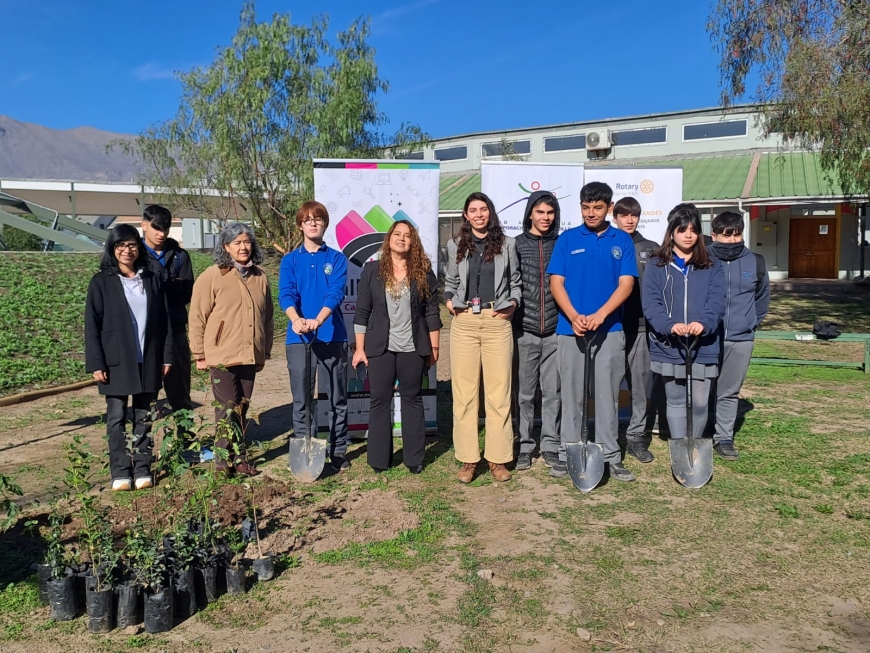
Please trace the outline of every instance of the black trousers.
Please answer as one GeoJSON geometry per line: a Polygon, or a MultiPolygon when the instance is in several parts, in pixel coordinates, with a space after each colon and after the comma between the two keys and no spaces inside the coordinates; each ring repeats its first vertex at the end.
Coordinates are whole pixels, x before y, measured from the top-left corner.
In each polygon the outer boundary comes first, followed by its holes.
{"type": "Polygon", "coordinates": [[[185,409],[189,410],[193,407],[190,396],[191,388],[191,354],[187,334],[187,323],[171,323],[174,342],[170,372],[163,378],[163,384],[167,399],[173,411],[185,409]]]}
{"type": "Polygon", "coordinates": [[[368,464],[375,469],[388,469],[393,463],[392,411],[394,384],[398,378],[398,389],[401,400],[401,416],[404,464],[409,467],[422,465],[425,454],[425,423],[422,396],[422,378],[425,359],[415,352],[401,353],[387,351],[383,355],[369,358],[368,372],[371,392],[367,454],[368,464]]]}
{"type": "Polygon", "coordinates": [[[219,469],[226,469],[227,464],[233,465],[246,460],[246,447],[244,435],[246,423],[246,416],[253,390],[256,374],[256,365],[237,365],[224,368],[213,368],[211,372],[213,394],[217,404],[215,408],[215,422],[218,426],[218,436],[215,442],[215,448],[227,450],[228,461],[216,460],[215,467],[219,469]],[[220,423],[226,419],[226,423],[220,423]]]}
{"type": "Polygon", "coordinates": [[[112,479],[151,477],[151,471],[153,440],[151,436],[152,418],[151,405],[156,397],[151,393],[132,394],[132,436],[129,446],[125,432],[125,427],[128,420],[128,396],[106,396],[107,412],[107,428],[110,468],[112,479]]]}

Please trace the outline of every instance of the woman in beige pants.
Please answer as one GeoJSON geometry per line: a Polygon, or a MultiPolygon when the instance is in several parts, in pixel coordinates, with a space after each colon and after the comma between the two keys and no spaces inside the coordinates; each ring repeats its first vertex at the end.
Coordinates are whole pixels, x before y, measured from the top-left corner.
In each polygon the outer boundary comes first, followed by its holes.
{"type": "Polygon", "coordinates": [[[466,200],[463,212],[464,221],[454,239],[448,242],[448,269],[445,284],[446,305],[453,318],[450,329],[450,350],[454,417],[453,432],[455,455],[462,465],[457,478],[465,484],[472,481],[480,456],[478,436],[479,385],[482,369],[486,411],[484,456],[494,477],[499,481],[507,481],[512,477],[504,465],[513,459],[513,435],[510,416],[513,343],[511,317],[521,302],[521,275],[513,238],[505,236],[490,198],[482,193],[472,193],[466,200]]]}

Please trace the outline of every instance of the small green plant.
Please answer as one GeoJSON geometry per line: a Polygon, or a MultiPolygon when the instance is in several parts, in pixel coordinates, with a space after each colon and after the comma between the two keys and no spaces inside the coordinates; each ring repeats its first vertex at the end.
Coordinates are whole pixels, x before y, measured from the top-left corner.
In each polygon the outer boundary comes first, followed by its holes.
{"type": "Polygon", "coordinates": [[[15,496],[22,496],[23,492],[20,486],[15,483],[12,478],[5,475],[0,474],[0,512],[5,512],[5,516],[0,519],[0,532],[8,530],[11,526],[15,524],[20,513],[20,508],[11,497],[15,496]]]}
{"type": "Polygon", "coordinates": [[[66,571],[67,567],[70,562],[70,557],[69,553],[63,544],[63,535],[62,526],[64,519],[55,506],[49,516],[49,525],[45,535],[46,544],[45,563],[50,567],[51,577],[56,580],[62,579],[67,575],[66,571]]]}
{"type": "Polygon", "coordinates": [[[778,503],[774,505],[774,509],[778,512],[781,517],[786,518],[793,518],[795,519],[799,517],[799,513],[797,507],[790,504],[778,503]]]}
{"type": "Polygon", "coordinates": [[[125,533],[125,541],[124,556],[128,569],[133,572],[136,583],[144,589],[156,592],[167,586],[167,570],[166,557],[162,547],[162,537],[158,530],[145,524],[145,522],[139,521],[125,533]]]}
{"type": "Polygon", "coordinates": [[[241,563],[242,557],[247,547],[247,542],[240,528],[231,525],[222,529],[223,531],[223,540],[232,554],[232,558],[230,564],[237,569],[241,563]]]}

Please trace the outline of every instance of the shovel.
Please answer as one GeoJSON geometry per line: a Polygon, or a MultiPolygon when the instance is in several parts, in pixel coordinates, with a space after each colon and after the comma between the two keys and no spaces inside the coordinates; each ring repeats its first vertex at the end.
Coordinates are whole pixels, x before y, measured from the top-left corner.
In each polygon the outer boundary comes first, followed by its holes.
{"type": "Polygon", "coordinates": [[[686,370],[686,415],[687,437],[679,439],[669,439],[669,448],[672,473],[677,481],[686,488],[697,489],[703,487],[711,479],[713,472],[713,455],[712,440],[708,438],[695,438],[693,431],[693,417],[692,388],[693,383],[692,366],[694,361],[693,356],[693,351],[699,343],[699,337],[692,338],[688,336],[679,340],[685,354],[686,370]]]}
{"type": "Polygon", "coordinates": [[[316,332],[309,338],[302,337],[305,342],[305,434],[303,438],[297,437],[290,438],[289,445],[288,467],[296,480],[305,483],[315,482],[324,469],[326,456],[326,443],[311,437],[312,407],[312,399],[311,383],[312,379],[311,346],[316,337],[316,332]]]}
{"type": "Polygon", "coordinates": [[[582,336],[585,345],[584,358],[584,378],[581,398],[583,410],[580,431],[580,442],[566,443],[567,470],[576,488],[582,492],[587,493],[594,489],[601,481],[604,471],[604,453],[600,444],[588,442],[588,397],[593,361],[591,353],[591,347],[596,337],[582,336]]]}

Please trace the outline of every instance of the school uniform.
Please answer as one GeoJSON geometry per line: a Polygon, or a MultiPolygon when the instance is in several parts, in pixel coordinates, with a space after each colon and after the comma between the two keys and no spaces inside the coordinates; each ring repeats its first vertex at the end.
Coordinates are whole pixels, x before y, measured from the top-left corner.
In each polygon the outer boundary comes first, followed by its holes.
{"type": "MultiPolygon", "coordinates": [[[[308,391],[315,398],[315,365],[326,387],[330,405],[328,448],[331,462],[345,459],[348,443],[347,416],[348,358],[348,337],[340,304],[344,298],[347,279],[348,259],[344,254],[323,244],[314,252],[306,251],[304,244],[285,254],[281,262],[279,276],[279,303],[284,313],[291,306],[305,319],[314,319],[325,306],[333,312],[315,334],[297,335],[288,324],[285,344],[293,401],[294,437],[303,437],[305,433],[306,359],[305,343],[314,339],[311,345],[313,358],[308,391]]],[[[310,436],[315,438],[317,431],[317,421],[312,415],[310,436]]]]}
{"type": "MultiPolygon", "coordinates": [[[[610,298],[617,288],[621,277],[637,277],[638,273],[633,242],[629,235],[609,225],[602,233],[590,231],[585,224],[562,233],[557,241],[547,272],[564,278],[564,286],[573,307],[581,315],[589,315],[599,310],[610,298]]],[[[607,317],[597,332],[588,333],[594,372],[595,430],[594,440],[602,447],[605,462],[612,464],[622,462],[618,442],[618,405],[619,387],[625,372],[625,336],[623,330],[623,308],[619,307],[607,317]]],[[[557,326],[559,365],[563,393],[561,442],[559,452],[559,460],[566,461],[565,445],[580,441],[581,426],[586,417],[587,397],[581,397],[585,370],[583,338],[577,337],[567,317],[561,310],[557,326]]]]}

